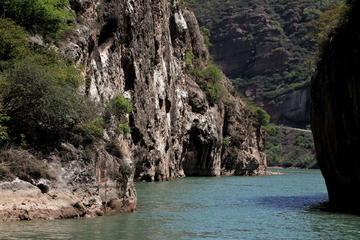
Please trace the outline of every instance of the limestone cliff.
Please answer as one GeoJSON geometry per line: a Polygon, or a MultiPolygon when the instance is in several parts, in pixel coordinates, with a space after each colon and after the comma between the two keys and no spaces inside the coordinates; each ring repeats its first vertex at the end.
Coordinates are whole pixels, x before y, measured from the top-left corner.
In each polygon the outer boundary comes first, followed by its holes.
{"type": "Polygon", "coordinates": [[[360,61],[360,41],[359,37],[360,31],[359,25],[360,17],[359,13],[360,9],[360,1],[355,1],[353,10],[348,14],[348,22],[338,30],[329,39],[324,48],[324,54],[316,72],[312,79],[311,86],[311,123],[315,144],[318,163],[325,179],[328,191],[330,204],[336,208],[346,210],[352,212],[360,213],[360,205],[359,207],[360,195],[358,194],[360,187],[360,146],[358,141],[360,133],[360,117],[359,113],[360,93],[359,77],[360,61]]]}
{"type": "MultiPolygon", "coordinates": [[[[197,58],[207,60],[208,54],[194,14],[190,10],[180,8],[177,0],[146,0],[142,1],[126,0],[99,1],[91,0],[70,0],[71,6],[77,15],[76,31],[68,36],[62,47],[62,53],[65,57],[73,59],[75,64],[84,66],[84,75],[86,79],[85,93],[101,103],[121,93],[131,100],[136,109],[132,115],[127,117],[132,132],[123,136],[117,137],[110,131],[105,132],[103,139],[96,145],[97,155],[87,164],[80,156],[85,149],[78,149],[66,142],[59,148],[64,154],[56,152],[43,160],[56,172],[56,180],[45,181],[50,190],[44,198],[48,198],[49,204],[58,197],[67,199],[60,209],[75,208],[75,214],[60,214],[56,217],[95,215],[111,212],[132,211],[136,210],[136,193],[132,181],[162,181],[184,176],[199,175],[207,176],[234,175],[265,175],[266,167],[266,157],[265,152],[266,134],[257,121],[254,115],[239,98],[226,90],[226,102],[219,101],[215,104],[208,102],[206,95],[191,75],[186,72],[186,51],[192,51],[197,58]],[[113,145],[121,149],[121,157],[110,149],[113,145]],[[66,195],[57,194],[63,185],[66,195]]],[[[29,192],[25,197],[30,200],[40,194],[38,189],[29,184],[29,192]]],[[[13,196],[18,180],[12,183],[7,183],[2,187],[9,189],[9,195],[13,196]]],[[[227,90],[232,87],[230,81],[224,77],[222,83],[227,90]]],[[[19,212],[13,212],[15,219],[21,219],[19,212]]],[[[28,209],[18,204],[18,208],[23,212],[28,209]]],[[[29,219],[26,211],[25,219],[29,219]]],[[[42,217],[31,217],[37,219],[42,217]]]]}

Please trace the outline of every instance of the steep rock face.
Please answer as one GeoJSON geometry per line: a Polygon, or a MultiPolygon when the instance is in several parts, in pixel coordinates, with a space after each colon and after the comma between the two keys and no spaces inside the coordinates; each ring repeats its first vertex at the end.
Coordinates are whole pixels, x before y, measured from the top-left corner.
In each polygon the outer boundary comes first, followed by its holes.
{"type": "MultiPolygon", "coordinates": [[[[227,102],[219,101],[215,104],[209,103],[205,94],[191,75],[186,72],[186,51],[192,51],[197,58],[206,61],[208,54],[194,14],[188,10],[178,9],[178,1],[174,0],[115,1],[71,0],[71,6],[78,16],[77,28],[65,41],[61,50],[63,55],[74,60],[75,64],[84,66],[83,71],[86,81],[83,91],[101,104],[119,94],[131,99],[136,110],[129,116],[125,116],[133,132],[116,137],[112,130],[105,131],[103,138],[94,146],[96,154],[89,163],[81,157],[87,149],[79,149],[67,143],[58,152],[43,159],[55,172],[56,181],[45,181],[50,190],[45,197],[34,185],[23,197],[31,201],[22,207],[22,200],[17,204],[19,211],[4,212],[3,219],[44,219],[100,215],[105,213],[131,211],[136,210],[136,192],[132,181],[163,181],[178,177],[194,175],[219,176],[223,174],[244,175],[265,175],[266,168],[265,143],[266,135],[257,122],[255,117],[238,98],[226,91],[227,102]],[[45,215],[41,209],[52,211],[50,207],[43,206],[35,207],[37,197],[41,197],[49,206],[57,205],[52,216],[45,215]],[[229,145],[224,149],[223,138],[228,138],[229,145]],[[121,154],[114,152],[113,148],[121,150],[121,154]],[[40,215],[35,216],[36,209],[40,210],[40,215]]],[[[2,187],[9,189],[9,195],[16,197],[15,187],[8,187],[7,183],[2,187]]],[[[222,83],[226,89],[233,87],[225,77],[222,83]]],[[[30,184],[24,183],[24,190],[30,184]]],[[[11,205],[6,205],[5,211],[11,205]]],[[[17,179],[13,184],[18,185],[17,179]]]]}
{"type": "Polygon", "coordinates": [[[235,104],[226,107],[225,114],[225,122],[223,128],[224,133],[222,157],[222,175],[243,175],[262,176],[266,175],[266,170],[267,166],[265,150],[266,146],[266,133],[258,124],[254,124],[244,119],[244,116],[250,116],[252,115],[251,111],[242,108],[241,105],[235,104]]]}
{"type": "Polygon", "coordinates": [[[262,107],[271,117],[271,121],[272,123],[289,125],[295,127],[299,127],[303,128],[310,123],[310,87],[305,87],[296,89],[290,92],[285,93],[273,99],[260,99],[264,91],[260,88],[252,85],[240,90],[243,96],[253,98],[256,104],[256,105],[262,107]]]}
{"type": "MultiPolygon", "coordinates": [[[[254,11],[248,13],[250,15],[232,18],[227,21],[222,22],[215,28],[227,29],[231,30],[212,36],[211,41],[213,45],[209,50],[210,54],[214,55],[214,61],[221,66],[223,71],[228,77],[235,78],[241,76],[250,78],[259,75],[267,75],[280,72],[289,67],[285,62],[291,61],[291,56],[287,53],[285,48],[278,42],[267,41],[266,38],[284,38],[284,32],[278,30],[267,18],[272,18],[266,12],[264,7],[260,7],[254,11]],[[267,31],[260,31],[254,28],[245,30],[246,26],[251,25],[257,25],[261,23],[263,27],[270,29],[267,31]]],[[[298,20],[293,22],[297,24],[298,20]]]]}
{"type": "Polygon", "coordinates": [[[359,38],[360,30],[358,23],[360,19],[359,13],[360,9],[360,2],[356,0],[354,8],[348,16],[349,22],[344,26],[327,42],[321,62],[318,65],[318,70],[312,79],[311,88],[311,124],[315,143],[317,159],[321,170],[325,179],[328,191],[330,203],[337,208],[343,209],[352,212],[360,213],[360,207],[359,205],[360,197],[358,193],[360,188],[360,146],[359,148],[360,120],[359,109],[360,97],[359,73],[360,65],[360,42],[359,38]]]}
{"type": "MultiPolygon", "coordinates": [[[[108,99],[120,93],[124,93],[131,98],[136,110],[129,120],[132,131],[131,135],[132,143],[128,151],[136,163],[135,180],[160,181],[187,175],[204,175],[219,176],[221,172],[221,163],[223,128],[225,115],[225,107],[223,103],[213,105],[209,104],[204,93],[190,75],[186,74],[185,69],[186,52],[191,50],[198,59],[206,59],[208,55],[194,14],[187,10],[179,10],[177,1],[159,1],[135,1],[102,3],[101,9],[95,5],[90,5],[79,11],[89,24],[100,19],[100,26],[89,32],[85,45],[78,37],[75,42],[71,41],[67,44],[69,50],[64,55],[71,56],[76,49],[80,52],[74,58],[78,64],[87,64],[86,75],[90,82],[87,90],[91,96],[98,100],[108,99]]],[[[258,164],[253,166],[265,166],[265,155],[259,153],[257,160],[258,164]]],[[[246,117],[246,125],[253,116],[250,114],[238,117],[246,117]]],[[[246,131],[246,136],[251,135],[256,139],[257,135],[246,131]]],[[[86,29],[88,25],[82,24],[78,29],[86,29]]],[[[256,152],[262,152],[263,148],[256,148],[256,152]]],[[[238,161],[242,161],[242,155],[238,155],[238,161]]],[[[240,100],[232,98],[235,102],[240,100]]],[[[260,137],[265,135],[262,131],[260,137]]]]}

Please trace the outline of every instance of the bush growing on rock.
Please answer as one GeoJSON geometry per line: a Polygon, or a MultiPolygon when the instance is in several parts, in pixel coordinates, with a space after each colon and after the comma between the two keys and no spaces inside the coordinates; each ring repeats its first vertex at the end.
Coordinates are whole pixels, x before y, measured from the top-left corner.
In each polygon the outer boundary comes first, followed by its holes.
{"type": "Polygon", "coordinates": [[[105,118],[108,124],[112,121],[112,116],[116,116],[115,117],[114,121],[117,126],[114,131],[118,134],[123,134],[130,133],[131,129],[128,125],[128,123],[124,123],[125,119],[124,118],[125,114],[131,114],[135,109],[132,105],[131,101],[130,99],[126,99],[123,95],[118,95],[112,99],[108,102],[106,102],[107,108],[105,112],[105,118]]]}
{"type": "Polygon", "coordinates": [[[83,129],[85,133],[85,134],[88,138],[101,137],[104,133],[103,124],[104,126],[104,119],[102,118],[97,118],[93,120],[85,124],[84,123],[83,129]]]}
{"type": "Polygon", "coordinates": [[[13,136],[17,136],[20,134],[25,134],[28,140],[33,143],[46,142],[50,139],[60,139],[66,136],[66,132],[72,128],[82,117],[81,103],[82,103],[81,97],[78,93],[76,88],[64,84],[55,77],[51,68],[47,66],[43,66],[37,63],[36,59],[29,57],[14,64],[14,67],[9,69],[2,74],[5,84],[2,85],[1,92],[2,100],[4,108],[7,114],[11,119],[8,124],[13,136]]]}
{"type": "Polygon", "coordinates": [[[268,115],[266,111],[259,107],[256,107],[255,109],[255,113],[259,122],[261,126],[267,126],[267,124],[268,124],[270,120],[270,116],[268,115]]]}
{"type": "Polygon", "coordinates": [[[212,46],[212,44],[210,42],[210,30],[206,28],[203,25],[201,28],[200,26],[200,31],[203,36],[205,45],[207,48],[212,46]]]}
{"type": "Polygon", "coordinates": [[[9,19],[0,19],[0,71],[9,68],[13,64],[15,60],[23,58],[29,55],[29,51],[30,52],[28,43],[26,40],[26,31],[21,27],[15,24],[16,23],[9,19]]]}
{"type": "Polygon", "coordinates": [[[2,0],[0,4],[0,16],[3,18],[10,18],[14,20],[16,24],[23,27],[32,34],[40,34],[47,37],[53,38],[57,38],[60,36],[61,32],[69,28],[68,24],[63,24],[67,21],[73,20],[74,14],[64,8],[69,4],[67,0],[2,0]]]}
{"type": "Polygon", "coordinates": [[[107,105],[111,113],[115,115],[120,121],[124,114],[130,114],[131,112],[135,110],[135,108],[133,107],[131,102],[130,99],[126,99],[123,95],[117,95],[117,96],[113,98],[110,102],[107,102],[107,105]]]}
{"type": "Polygon", "coordinates": [[[225,103],[226,99],[226,90],[224,86],[220,83],[222,80],[221,74],[221,70],[215,65],[206,60],[197,59],[191,51],[186,52],[187,60],[186,58],[187,72],[195,77],[196,81],[201,89],[205,92],[208,100],[212,104],[219,100],[225,103]]]}

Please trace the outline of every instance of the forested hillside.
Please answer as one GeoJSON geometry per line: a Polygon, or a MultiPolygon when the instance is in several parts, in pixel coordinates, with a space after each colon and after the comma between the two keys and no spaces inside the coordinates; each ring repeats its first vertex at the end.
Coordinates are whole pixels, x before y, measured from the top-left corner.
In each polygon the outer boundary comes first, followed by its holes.
{"type": "Polygon", "coordinates": [[[274,0],[263,0],[251,1],[247,0],[237,1],[198,0],[186,2],[195,12],[200,25],[209,29],[211,34],[210,41],[212,45],[210,52],[214,57],[215,63],[219,65],[227,76],[231,78],[235,87],[243,94],[254,99],[257,105],[263,107],[272,117],[272,122],[281,123],[298,127],[303,127],[309,124],[309,95],[310,77],[314,71],[317,52],[316,41],[308,33],[314,28],[310,23],[331,5],[337,3],[337,0],[323,0],[319,1],[311,0],[294,1],[274,0]]]}
{"type": "MultiPolygon", "coordinates": [[[[315,65],[312,60],[316,55],[316,49],[315,42],[308,34],[311,27],[306,24],[318,17],[331,4],[335,3],[337,0],[323,0],[319,1],[311,0],[294,1],[274,0],[261,0],[253,1],[247,0],[237,1],[197,0],[196,3],[189,4],[194,11],[201,26],[204,26],[210,30],[211,35],[210,42],[216,44],[223,35],[230,34],[236,35],[241,38],[243,42],[248,42],[252,51],[246,57],[241,67],[230,69],[227,68],[226,63],[222,62],[222,56],[217,56],[218,52],[213,52],[215,61],[222,65],[226,74],[233,79],[233,82],[240,88],[254,83],[264,89],[263,98],[273,98],[285,92],[309,83],[311,74],[313,73],[315,65]],[[273,68],[265,69],[254,69],[254,65],[262,59],[272,61],[272,54],[277,63],[273,68]]],[[[232,49],[235,51],[245,51],[240,49],[232,49]]]]}

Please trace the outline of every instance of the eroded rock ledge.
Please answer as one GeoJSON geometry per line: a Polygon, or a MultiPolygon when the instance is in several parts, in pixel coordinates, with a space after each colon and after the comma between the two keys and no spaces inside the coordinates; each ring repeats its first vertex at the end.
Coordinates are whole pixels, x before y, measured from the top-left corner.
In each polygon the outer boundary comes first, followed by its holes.
{"type": "Polygon", "coordinates": [[[43,220],[101,216],[105,214],[128,212],[132,212],[137,210],[137,200],[136,193],[133,182],[133,175],[124,170],[124,164],[128,164],[127,167],[132,168],[134,164],[111,155],[101,145],[106,146],[106,142],[100,142],[96,150],[96,156],[91,160],[85,160],[83,156],[84,152],[70,144],[62,144],[59,149],[42,160],[48,165],[52,179],[41,179],[37,181],[24,181],[17,178],[12,181],[0,182],[0,222],[5,221],[32,220],[43,220]]]}

